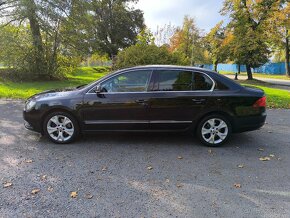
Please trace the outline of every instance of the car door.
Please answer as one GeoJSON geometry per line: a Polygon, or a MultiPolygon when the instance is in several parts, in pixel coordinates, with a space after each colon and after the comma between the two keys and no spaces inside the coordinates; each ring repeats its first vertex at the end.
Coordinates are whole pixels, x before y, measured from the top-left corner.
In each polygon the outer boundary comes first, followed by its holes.
{"type": "Polygon", "coordinates": [[[96,93],[92,91],[86,94],[84,98],[84,105],[82,109],[82,114],[85,125],[85,130],[116,130],[120,131],[137,130],[144,130],[148,129],[149,124],[147,103],[148,99],[147,91],[150,81],[152,70],[133,70],[121,73],[111,77],[97,85],[100,92],[96,93]]]}
{"type": "Polygon", "coordinates": [[[150,129],[161,130],[180,130],[188,128],[192,123],[201,110],[203,110],[209,102],[209,97],[210,97],[213,85],[213,81],[207,76],[201,73],[195,72],[188,70],[155,70],[153,73],[153,81],[152,92],[154,92],[154,97],[151,98],[149,104],[150,129]]]}

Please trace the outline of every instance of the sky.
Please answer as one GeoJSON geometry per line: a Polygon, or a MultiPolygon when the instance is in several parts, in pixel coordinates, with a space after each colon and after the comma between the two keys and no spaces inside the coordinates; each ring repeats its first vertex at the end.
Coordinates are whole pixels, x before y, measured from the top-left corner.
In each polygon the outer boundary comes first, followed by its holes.
{"type": "Polygon", "coordinates": [[[199,28],[207,32],[216,25],[220,21],[224,18],[218,13],[222,7],[223,0],[139,0],[139,1],[136,7],[140,9],[144,12],[145,22],[146,24],[153,32],[156,31],[158,25],[162,26],[171,22],[175,26],[181,26],[185,14],[195,18],[196,23],[199,28]]]}

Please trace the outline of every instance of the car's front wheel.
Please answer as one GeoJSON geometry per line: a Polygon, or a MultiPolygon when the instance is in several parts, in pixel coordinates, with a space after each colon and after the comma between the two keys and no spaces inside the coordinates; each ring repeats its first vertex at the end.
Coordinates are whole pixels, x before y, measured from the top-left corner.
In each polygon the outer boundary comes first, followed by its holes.
{"type": "Polygon", "coordinates": [[[207,146],[216,147],[221,145],[227,141],[231,134],[231,125],[228,119],[225,117],[221,115],[210,115],[201,120],[201,121],[198,126],[197,130],[197,134],[201,142],[207,146]]]}
{"type": "Polygon", "coordinates": [[[44,130],[45,134],[49,137],[49,139],[55,143],[62,144],[66,144],[71,142],[75,140],[79,134],[79,127],[77,122],[75,118],[69,114],[65,112],[56,112],[49,114],[45,119],[43,125],[44,130]]]}

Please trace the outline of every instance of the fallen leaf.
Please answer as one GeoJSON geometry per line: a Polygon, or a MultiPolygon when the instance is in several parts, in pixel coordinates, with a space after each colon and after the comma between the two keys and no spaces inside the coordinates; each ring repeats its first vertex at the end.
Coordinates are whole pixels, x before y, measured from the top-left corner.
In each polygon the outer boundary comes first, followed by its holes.
{"type": "Polygon", "coordinates": [[[31,194],[35,195],[36,194],[41,191],[39,190],[41,189],[36,188],[38,189],[33,189],[31,192],[31,194]]]}
{"type": "Polygon", "coordinates": [[[235,183],[234,186],[236,188],[241,188],[241,184],[237,183],[235,183]]]}
{"type": "Polygon", "coordinates": [[[78,193],[76,192],[71,192],[70,195],[71,198],[76,198],[78,195],[78,193]]]}
{"type": "Polygon", "coordinates": [[[5,182],[3,185],[4,188],[7,188],[12,186],[14,184],[11,182],[5,182]]]}
{"type": "Polygon", "coordinates": [[[269,157],[262,157],[258,159],[261,161],[270,161],[272,159],[269,157]]]}
{"type": "Polygon", "coordinates": [[[177,184],[176,185],[177,188],[182,188],[183,186],[183,185],[179,183],[177,184]]]}
{"type": "Polygon", "coordinates": [[[264,151],[264,149],[263,148],[259,148],[258,151],[264,151]]]}
{"type": "Polygon", "coordinates": [[[54,191],[53,190],[53,189],[50,185],[47,190],[50,192],[54,191]]]}
{"type": "Polygon", "coordinates": [[[32,163],[34,161],[30,159],[29,160],[25,160],[26,163],[32,163]]]}
{"type": "Polygon", "coordinates": [[[182,156],[178,156],[178,160],[179,158],[180,160],[184,158],[182,156]]]}
{"type": "Polygon", "coordinates": [[[154,168],[152,166],[148,166],[147,168],[148,170],[152,170],[154,168]]]}
{"type": "Polygon", "coordinates": [[[47,175],[43,175],[39,178],[43,181],[47,179],[47,175]]]}
{"type": "Polygon", "coordinates": [[[238,168],[244,168],[244,166],[245,165],[242,164],[238,165],[238,168]]]}
{"type": "Polygon", "coordinates": [[[268,155],[273,158],[276,156],[272,154],[268,155]]]}
{"type": "Polygon", "coordinates": [[[88,193],[84,196],[88,199],[92,199],[93,197],[93,195],[89,193],[88,193]]]}
{"type": "Polygon", "coordinates": [[[107,167],[105,165],[103,168],[102,166],[102,171],[107,171],[107,167]]]}

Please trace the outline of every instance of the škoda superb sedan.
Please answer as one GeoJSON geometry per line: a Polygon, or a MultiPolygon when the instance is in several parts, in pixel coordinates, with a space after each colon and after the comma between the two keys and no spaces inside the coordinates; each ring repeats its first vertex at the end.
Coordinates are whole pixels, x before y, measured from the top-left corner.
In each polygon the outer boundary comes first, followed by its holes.
{"type": "Polygon", "coordinates": [[[112,73],[91,84],[73,89],[46,91],[30,97],[26,102],[23,114],[26,128],[40,133],[47,136],[53,142],[62,144],[74,141],[82,133],[89,133],[102,131],[157,132],[185,131],[196,134],[202,143],[209,146],[218,146],[226,142],[232,133],[256,130],[264,125],[266,117],[266,98],[264,92],[259,89],[244,87],[225,77],[209,70],[191,67],[167,66],[142,66],[122,70],[112,73]]]}

